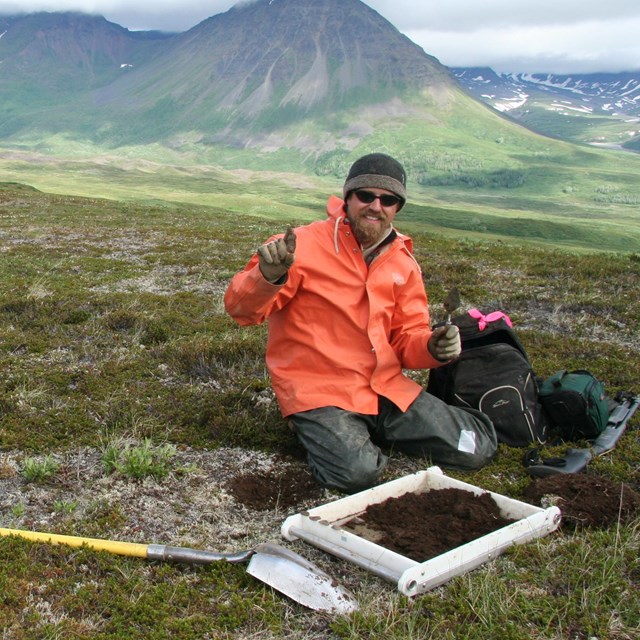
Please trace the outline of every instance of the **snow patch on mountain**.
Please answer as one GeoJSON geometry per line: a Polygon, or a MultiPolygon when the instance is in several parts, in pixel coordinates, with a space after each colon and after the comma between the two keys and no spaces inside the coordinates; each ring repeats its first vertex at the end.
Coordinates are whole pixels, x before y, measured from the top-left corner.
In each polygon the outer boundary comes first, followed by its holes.
{"type": "Polygon", "coordinates": [[[520,108],[525,105],[528,99],[528,94],[520,94],[514,97],[494,102],[494,108],[501,112],[507,112],[516,109],[520,108]]]}
{"type": "Polygon", "coordinates": [[[522,73],[500,73],[487,68],[460,68],[452,70],[458,81],[468,92],[501,112],[510,111],[523,107],[527,103],[537,103],[547,109],[565,113],[584,114],[600,113],[613,116],[640,116],[640,71],[633,73],[573,75],[569,76],[548,74],[522,73]]]}

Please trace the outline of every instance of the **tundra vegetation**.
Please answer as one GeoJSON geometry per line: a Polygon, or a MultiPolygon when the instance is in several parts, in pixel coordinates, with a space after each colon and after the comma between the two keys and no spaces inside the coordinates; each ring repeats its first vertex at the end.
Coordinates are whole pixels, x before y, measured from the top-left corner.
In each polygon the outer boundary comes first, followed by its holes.
{"type": "MultiPolygon", "coordinates": [[[[166,168],[155,202],[123,198],[144,171],[117,182],[127,172],[114,170],[110,199],[64,195],[16,183],[0,183],[0,485],[0,523],[2,527],[233,552],[279,536],[279,527],[287,515],[339,497],[327,490],[291,506],[284,498],[260,510],[237,503],[228,487],[233,478],[248,471],[265,474],[284,466],[303,476],[306,468],[301,450],[278,413],[264,364],[265,327],[238,328],[224,313],[222,297],[230,276],[241,268],[258,243],[287,224],[322,216],[328,180],[280,186],[238,175],[235,182],[216,181],[220,196],[215,207],[185,198],[206,183],[194,177],[173,199],[161,196],[186,177],[166,168]]],[[[634,520],[595,530],[577,525],[522,546],[422,596],[410,600],[368,572],[297,542],[284,544],[318,564],[357,596],[361,610],[347,617],[310,612],[247,575],[244,566],[221,563],[200,567],[158,563],[6,537],[0,540],[0,626],[3,638],[152,639],[170,638],[447,639],[633,639],[640,623],[640,521],[634,520]]],[[[407,206],[405,221],[414,238],[435,321],[444,317],[442,302],[452,285],[461,289],[463,307],[497,307],[509,313],[540,377],[564,368],[587,368],[604,380],[608,390],[639,392],[640,257],[637,251],[604,251],[592,241],[602,229],[572,253],[547,241],[547,246],[490,232],[491,216],[477,215],[477,229],[456,234],[456,202],[446,207],[425,203],[407,206]],[[441,214],[452,224],[444,233],[431,218],[441,214]]],[[[530,480],[522,463],[523,451],[501,446],[494,463],[475,473],[449,473],[475,485],[519,499],[530,480]]],[[[639,489],[640,444],[635,417],[613,452],[591,462],[588,471],[639,489]]],[[[393,455],[385,481],[429,466],[430,461],[393,455]]],[[[520,174],[496,174],[488,178],[508,187],[520,174]]],[[[544,231],[546,221],[529,216],[527,224],[544,231]]],[[[593,194],[613,199],[615,194],[594,186],[593,194]]],[[[99,192],[90,170],[85,188],[99,192]]],[[[547,446],[549,455],[563,452],[566,445],[547,446]]],[[[428,372],[410,372],[426,385],[428,372]]]]}

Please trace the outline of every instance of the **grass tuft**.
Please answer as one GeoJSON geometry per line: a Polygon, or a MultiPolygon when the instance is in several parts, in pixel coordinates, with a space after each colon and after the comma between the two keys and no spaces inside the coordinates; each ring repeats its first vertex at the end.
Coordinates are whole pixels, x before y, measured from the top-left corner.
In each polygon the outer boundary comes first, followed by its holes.
{"type": "Polygon", "coordinates": [[[41,459],[30,457],[25,460],[22,474],[26,482],[45,482],[52,479],[60,468],[60,464],[54,459],[52,455],[48,455],[41,459]]]}
{"type": "Polygon", "coordinates": [[[128,442],[122,444],[118,442],[109,442],[103,447],[102,462],[108,473],[118,472],[126,477],[139,480],[149,477],[160,479],[166,477],[172,471],[172,461],[177,452],[174,445],[167,443],[160,445],[154,445],[150,439],[145,439],[141,443],[134,445],[128,442]]]}

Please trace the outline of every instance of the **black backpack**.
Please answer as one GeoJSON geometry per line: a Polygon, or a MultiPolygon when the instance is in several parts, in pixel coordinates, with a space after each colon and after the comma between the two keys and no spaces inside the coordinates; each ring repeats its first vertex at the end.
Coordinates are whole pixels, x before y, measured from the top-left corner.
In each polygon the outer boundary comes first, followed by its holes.
{"type": "Polygon", "coordinates": [[[499,310],[485,315],[474,309],[464,315],[453,317],[450,321],[460,328],[462,351],[460,357],[451,363],[430,371],[427,391],[451,405],[476,409],[486,414],[493,422],[499,442],[518,447],[544,442],[547,430],[546,418],[538,396],[538,383],[525,349],[512,328],[510,319],[499,310]]]}

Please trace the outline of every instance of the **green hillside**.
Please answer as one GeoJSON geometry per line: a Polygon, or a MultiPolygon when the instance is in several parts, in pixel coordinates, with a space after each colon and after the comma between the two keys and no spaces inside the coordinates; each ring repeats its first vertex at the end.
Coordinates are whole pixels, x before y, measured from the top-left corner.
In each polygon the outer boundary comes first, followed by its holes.
{"type": "Polygon", "coordinates": [[[0,168],[5,179],[23,182],[53,192],[143,201],[158,200],[220,206],[234,212],[268,218],[293,216],[303,220],[321,216],[328,193],[341,193],[341,186],[352,160],[369,151],[387,151],[405,163],[409,176],[410,201],[398,223],[409,229],[435,229],[455,237],[486,237],[510,242],[550,244],[576,250],[640,252],[640,155],[576,145],[539,136],[501,117],[466,96],[444,94],[438,104],[433,97],[415,97],[394,117],[374,108],[340,112],[335,117],[311,118],[279,129],[241,148],[215,144],[198,132],[186,132],[156,144],[107,146],[67,135],[41,136],[35,133],[6,141],[0,151],[0,168]]]}
{"type": "Polygon", "coordinates": [[[587,144],[627,145],[630,139],[630,132],[635,130],[632,118],[624,116],[599,115],[577,111],[559,112],[552,107],[552,101],[536,100],[527,104],[527,108],[520,113],[516,111],[509,114],[518,122],[532,130],[558,139],[587,144]]]}

